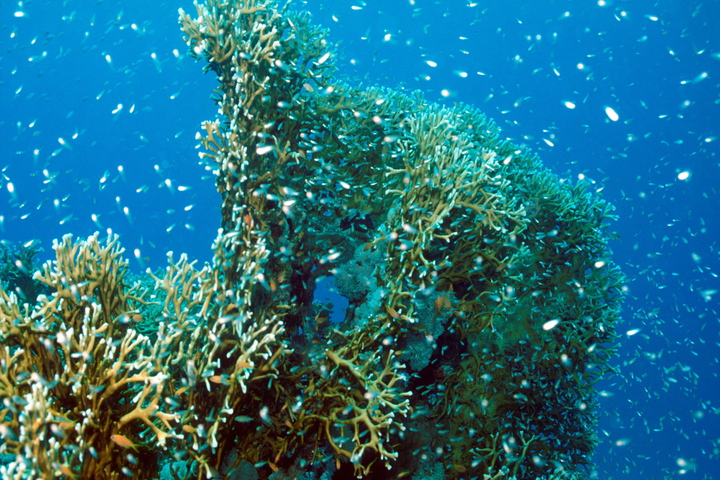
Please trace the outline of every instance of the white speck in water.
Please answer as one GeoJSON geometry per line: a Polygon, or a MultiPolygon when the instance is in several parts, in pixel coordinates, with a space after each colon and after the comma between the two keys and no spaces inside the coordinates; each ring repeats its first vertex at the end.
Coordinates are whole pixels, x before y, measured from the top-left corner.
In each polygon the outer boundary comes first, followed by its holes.
{"type": "Polygon", "coordinates": [[[685,181],[689,180],[691,176],[691,172],[689,171],[681,171],[677,176],[678,180],[685,181]]]}
{"type": "Polygon", "coordinates": [[[612,108],[608,106],[609,107],[605,107],[605,112],[609,119],[614,122],[619,120],[619,116],[616,111],[612,108]]]}
{"type": "Polygon", "coordinates": [[[554,328],[560,323],[560,319],[554,319],[544,323],[542,327],[544,331],[548,331],[554,328]]]}

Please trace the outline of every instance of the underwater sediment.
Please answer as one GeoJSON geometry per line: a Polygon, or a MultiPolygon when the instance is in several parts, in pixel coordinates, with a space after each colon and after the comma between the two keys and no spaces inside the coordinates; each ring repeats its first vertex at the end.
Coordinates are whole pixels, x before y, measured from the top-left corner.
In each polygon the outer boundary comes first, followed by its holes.
{"type": "Polygon", "coordinates": [[[335,53],[322,30],[305,15],[267,0],[207,1],[198,5],[195,18],[180,10],[180,22],[190,52],[219,80],[211,99],[218,105],[218,118],[202,123],[200,158],[214,172],[223,215],[212,262],[199,267],[184,255],[169,260],[166,270],[132,278],[117,236],[78,240],[69,235],[54,244],[56,260],[45,264],[33,277],[47,292],[28,304],[13,291],[0,290],[0,388],[3,442],[0,451],[11,456],[0,472],[6,478],[299,478],[331,478],[336,471],[377,478],[583,478],[595,443],[596,403],[593,385],[608,369],[622,297],[622,275],[609,256],[607,224],[613,208],[582,183],[566,182],[544,168],[537,156],[502,139],[497,125],[469,104],[446,107],[426,101],[421,94],[354,86],[336,79],[335,53]],[[327,306],[313,302],[317,282],[330,276],[349,303],[342,322],[331,323],[327,306]]]}

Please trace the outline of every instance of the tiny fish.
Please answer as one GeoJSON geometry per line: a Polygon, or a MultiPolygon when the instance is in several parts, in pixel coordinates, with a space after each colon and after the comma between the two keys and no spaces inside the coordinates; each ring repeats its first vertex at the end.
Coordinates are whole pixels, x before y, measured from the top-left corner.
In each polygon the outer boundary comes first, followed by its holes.
{"type": "Polygon", "coordinates": [[[318,59],[317,64],[320,65],[321,65],[327,61],[330,57],[330,52],[326,52],[323,56],[318,59]]]}
{"type": "Polygon", "coordinates": [[[442,309],[444,302],[444,297],[442,296],[438,296],[434,301],[435,309],[436,313],[440,313],[442,309]]]}
{"type": "Polygon", "coordinates": [[[225,374],[221,374],[223,375],[214,375],[210,377],[209,378],[210,381],[217,384],[221,384],[227,386],[231,385],[230,384],[229,380],[225,374]]]}
{"type": "Polygon", "coordinates": [[[121,447],[126,448],[131,448],[136,451],[137,451],[136,445],[126,437],[118,434],[110,435],[110,439],[115,443],[121,447]]]}
{"type": "Polygon", "coordinates": [[[175,395],[181,395],[186,392],[189,388],[189,386],[184,386],[180,388],[175,392],[175,395]]]}
{"type": "Polygon", "coordinates": [[[76,478],[77,476],[70,468],[67,464],[64,464],[60,465],[60,473],[72,479],[76,478]]]}

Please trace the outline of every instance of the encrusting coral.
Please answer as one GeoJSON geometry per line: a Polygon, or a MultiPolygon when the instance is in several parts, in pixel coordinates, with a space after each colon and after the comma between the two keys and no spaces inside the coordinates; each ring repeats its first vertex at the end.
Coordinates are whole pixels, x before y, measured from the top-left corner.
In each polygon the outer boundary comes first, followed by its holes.
{"type": "Polygon", "coordinates": [[[612,210],[582,183],[573,186],[549,173],[533,155],[501,139],[496,125],[471,106],[443,107],[390,89],[354,87],[336,80],[333,48],[308,17],[277,6],[273,0],[210,0],[196,5],[197,18],[180,11],[180,21],[192,57],[204,60],[220,82],[212,97],[219,107],[219,118],[202,124],[201,161],[215,172],[223,222],[214,246],[214,262],[199,269],[183,255],[144,280],[130,284],[118,239],[74,241],[70,236],[54,246],[57,258],[35,276],[53,291],[26,305],[12,293],[0,292],[0,388],[3,442],[0,451],[18,455],[1,473],[8,478],[92,478],[157,478],[163,462],[181,463],[192,478],[215,477],[253,464],[261,477],[299,470],[316,474],[350,467],[356,476],[444,471],[445,478],[580,478],[594,444],[594,381],[607,370],[622,293],[622,275],[610,261],[605,222],[612,210]],[[316,281],[336,274],[351,304],[342,323],[332,324],[313,302],[316,281]]]}

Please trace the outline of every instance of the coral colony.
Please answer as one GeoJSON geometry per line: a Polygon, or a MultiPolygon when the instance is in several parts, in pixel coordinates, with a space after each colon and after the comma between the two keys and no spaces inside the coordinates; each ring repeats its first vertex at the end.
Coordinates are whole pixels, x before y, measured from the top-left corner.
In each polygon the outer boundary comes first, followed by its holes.
{"type": "Polygon", "coordinates": [[[544,168],[536,156],[501,139],[498,126],[470,105],[447,107],[389,89],[356,87],[338,80],[327,32],[272,0],[210,0],[198,5],[196,19],[180,10],[180,23],[191,54],[219,79],[212,98],[218,107],[218,118],[203,123],[198,137],[202,162],[214,172],[221,197],[222,224],[214,246],[214,261],[201,267],[184,256],[170,257],[166,270],[132,279],[117,236],[79,240],[68,235],[54,245],[56,259],[37,270],[33,278],[46,294],[24,299],[12,289],[0,290],[1,476],[12,479],[289,478],[379,478],[578,479],[588,472],[596,422],[594,382],[608,370],[622,295],[622,275],[609,259],[606,227],[612,208],[583,185],[564,182],[544,168]],[[330,322],[327,307],[313,302],[316,281],[331,276],[349,303],[342,322],[330,322]]]}

